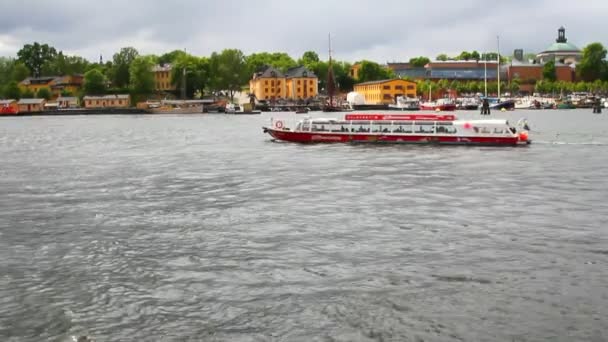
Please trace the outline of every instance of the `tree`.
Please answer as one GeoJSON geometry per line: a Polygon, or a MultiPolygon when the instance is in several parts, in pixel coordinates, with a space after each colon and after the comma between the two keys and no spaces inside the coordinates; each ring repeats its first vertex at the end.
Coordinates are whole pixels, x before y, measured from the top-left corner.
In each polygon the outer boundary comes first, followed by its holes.
{"type": "Polygon", "coordinates": [[[417,67],[423,67],[430,62],[430,59],[428,57],[420,56],[418,57],[412,58],[409,60],[409,64],[412,66],[417,67]]]}
{"type": "Polygon", "coordinates": [[[457,58],[457,60],[462,60],[469,61],[467,60],[471,59],[471,54],[467,51],[462,51],[460,55],[457,58]]]}
{"type": "Polygon", "coordinates": [[[392,70],[385,68],[374,62],[365,60],[360,63],[361,67],[359,71],[358,80],[361,82],[365,82],[381,80],[393,78],[395,77],[394,73],[392,70]]]}
{"type": "Polygon", "coordinates": [[[90,95],[101,95],[105,93],[106,89],[107,79],[100,70],[96,69],[92,69],[84,74],[84,80],[83,89],[85,94],[90,95]]]}
{"type": "Polygon", "coordinates": [[[35,96],[35,94],[28,88],[22,92],[20,97],[23,98],[34,98],[35,96]]]}
{"type": "Polygon", "coordinates": [[[283,72],[292,67],[296,66],[297,64],[290,56],[285,53],[278,52],[272,53],[263,52],[261,53],[255,53],[246,57],[246,62],[248,69],[248,74],[252,74],[260,70],[265,66],[271,66],[278,69],[283,72]]]}
{"type": "Polygon", "coordinates": [[[439,55],[436,57],[437,62],[438,61],[446,61],[448,60],[448,56],[446,54],[443,53],[439,55]]]}
{"type": "Polygon", "coordinates": [[[11,58],[4,57],[0,57],[0,85],[4,85],[11,81],[12,79],[12,75],[13,69],[15,65],[15,60],[11,58]]]}
{"type": "Polygon", "coordinates": [[[512,95],[515,94],[519,93],[521,83],[519,78],[516,77],[511,80],[509,85],[509,89],[512,95]]]}
{"type": "Polygon", "coordinates": [[[249,71],[244,54],[239,49],[226,49],[219,53],[215,52],[210,56],[211,85],[215,91],[228,91],[231,101],[233,101],[235,92],[240,91],[242,86],[248,82],[249,78],[249,71]]]}
{"type": "Polygon", "coordinates": [[[478,51],[472,51],[470,55],[470,59],[472,59],[476,61],[478,61],[482,58],[481,57],[478,51]]]}
{"type": "Polygon", "coordinates": [[[581,61],[576,66],[576,72],[581,79],[585,81],[590,82],[600,78],[606,67],[606,62],[605,60],[607,51],[602,44],[596,42],[588,45],[583,49],[581,61]]]}
{"type": "Polygon", "coordinates": [[[113,86],[117,87],[122,88],[129,86],[130,74],[130,65],[139,55],[138,51],[132,47],[123,48],[117,53],[113,55],[113,65],[112,80],[113,86]]]}
{"type": "Polygon", "coordinates": [[[161,65],[169,63],[170,64],[174,63],[177,60],[181,57],[188,54],[185,51],[181,50],[173,50],[172,52],[166,53],[162,55],[158,58],[158,63],[161,65]]]}
{"type": "Polygon", "coordinates": [[[61,50],[54,58],[45,62],[42,67],[42,76],[53,76],[57,75],[61,76],[66,75],[83,74],[87,68],[90,63],[85,59],[81,57],[77,56],[65,56],[61,50]]]}
{"type": "Polygon", "coordinates": [[[14,66],[12,72],[11,79],[17,82],[21,82],[22,81],[30,75],[30,70],[21,62],[17,62],[14,66]]]}
{"type": "Polygon", "coordinates": [[[319,57],[317,53],[313,51],[306,51],[298,62],[298,63],[307,67],[312,64],[320,61],[319,57]]]}
{"type": "Polygon", "coordinates": [[[70,97],[75,95],[70,91],[65,89],[63,89],[60,94],[63,97],[70,97]]]}
{"type": "Polygon", "coordinates": [[[146,95],[153,93],[155,85],[154,74],[152,70],[155,64],[153,58],[149,56],[141,56],[134,59],[130,66],[130,87],[134,94],[146,95]]]}
{"type": "Polygon", "coordinates": [[[555,62],[556,61],[552,60],[548,62],[543,66],[543,79],[553,82],[557,81],[556,80],[556,71],[555,62]]]}
{"type": "Polygon", "coordinates": [[[22,94],[17,82],[15,81],[10,81],[4,88],[4,97],[8,99],[15,99],[17,100],[21,98],[22,94]]]}
{"type": "Polygon", "coordinates": [[[172,83],[180,90],[183,86],[183,81],[184,69],[186,73],[186,97],[193,98],[196,93],[204,95],[204,89],[208,86],[209,80],[209,59],[205,57],[201,58],[186,54],[184,54],[177,58],[173,63],[172,76],[172,83]]]}
{"type": "Polygon", "coordinates": [[[30,71],[32,72],[34,77],[39,77],[41,74],[41,70],[44,63],[56,57],[57,51],[52,47],[46,44],[40,44],[36,42],[32,44],[28,44],[24,45],[22,49],[17,52],[18,60],[27,66],[30,71]]]}
{"type": "Polygon", "coordinates": [[[37,90],[36,97],[38,98],[42,98],[46,100],[48,100],[50,99],[52,95],[50,89],[47,87],[43,87],[37,90]]]}

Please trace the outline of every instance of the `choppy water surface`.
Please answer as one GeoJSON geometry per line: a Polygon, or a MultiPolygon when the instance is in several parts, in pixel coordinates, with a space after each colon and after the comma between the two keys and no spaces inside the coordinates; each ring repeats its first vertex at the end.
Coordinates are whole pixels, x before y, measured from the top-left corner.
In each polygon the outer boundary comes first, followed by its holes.
{"type": "MultiPolygon", "coordinates": [[[[590,110],[497,113],[492,117],[529,118],[534,144],[521,148],[394,146],[304,145],[271,142],[260,130],[271,114],[255,116],[121,116],[0,118],[0,341],[62,341],[85,334],[103,341],[608,341],[608,114],[593,115],[590,110]]],[[[476,117],[473,113],[456,113],[461,117],[476,117]]],[[[277,117],[292,118],[287,114],[272,114],[277,117]]]]}

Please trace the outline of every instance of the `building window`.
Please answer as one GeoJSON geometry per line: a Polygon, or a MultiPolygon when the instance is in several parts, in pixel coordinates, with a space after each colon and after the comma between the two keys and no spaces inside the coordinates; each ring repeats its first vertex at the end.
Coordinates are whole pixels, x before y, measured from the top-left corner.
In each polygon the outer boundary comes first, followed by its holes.
{"type": "Polygon", "coordinates": [[[310,93],[313,93],[313,88],[310,88],[310,93]]]}
{"type": "Polygon", "coordinates": [[[99,100],[96,100],[96,105],[99,105],[99,100]]]}
{"type": "Polygon", "coordinates": [[[273,79],[271,82],[271,86],[274,86],[274,82],[275,83],[273,79]]]}
{"type": "Polygon", "coordinates": [[[299,86],[297,89],[298,94],[299,93],[301,92],[301,88],[299,86]]]}
{"type": "Polygon", "coordinates": [[[300,80],[298,80],[297,83],[297,85],[300,85],[300,80]]]}
{"type": "Polygon", "coordinates": [[[409,90],[413,90],[414,88],[414,86],[412,85],[408,85],[407,88],[409,90]]]}
{"type": "Polygon", "coordinates": [[[277,86],[280,86],[281,84],[281,82],[279,81],[277,81],[277,86]]]}
{"type": "Polygon", "coordinates": [[[313,85],[314,84],[313,80],[310,80],[310,85],[313,85]]]}
{"type": "Polygon", "coordinates": [[[384,85],[383,88],[385,90],[390,90],[391,86],[390,88],[390,85],[384,85]]]}
{"type": "Polygon", "coordinates": [[[403,90],[403,86],[401,85],[396,85],[395,88],[395,90],[403,90]]]}
{"type": "Polygon", "coordinates": [[[389,94],[384,94],[384,99],[390,99],[393,97],[389,94]]]}
{"type": "Polygon", "coordinates": [[[268,88],[265,88],[264,92],[267,93],[268,93],[268,88]]]}
{"type": "Polygon", "coordinates": [[[268,80],[265,80],[265,85],[268,85],[268,80]]]}

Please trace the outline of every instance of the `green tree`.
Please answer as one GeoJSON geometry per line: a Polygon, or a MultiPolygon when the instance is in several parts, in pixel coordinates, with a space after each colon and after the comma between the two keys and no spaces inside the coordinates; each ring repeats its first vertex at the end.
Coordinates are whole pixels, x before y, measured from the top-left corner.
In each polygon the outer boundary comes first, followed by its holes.
{"type": "Polygon", "coordinates": [[[129,86],[130,74],[130,68],[131,64],[139,55],[138,51],[132,47],[124,47],[117,53],[113,55],[112,81],[114,87],[124,88],[129,86]]]}
{"type": "Polygon", "coordinates": [[[52,95],[50,89],[47,87],[43,87],[39,89],[38,90],[36,94],[36,98],[42,98],[46,100],[48,100],[50,99],[52,95]]]}
{"type": "Polygon", "coordinates": [[[602,75],[606,67],[606,62],[605,60],[607,51],[602,44],[596,42],[588,45],[583,49],[581,61],[576,66],[576,71],[579,77],[583,80],[589,82],[599,79],[602,75]]]}
{"type": "Polygon", "coordinates": [[[35,94],[28,88],[22,92],[20,97],[23,98],[34,98],[35,96],[35,94]]]}
{"type": "Polygon", "coordinates": [[[557,81],[556,80],[556,71],[555,62],[556,61],[552,60],[548,62],[543,66],[543,79],[553,82],[557,81]]]}
{"type": "Polygon", "coordinates": [[[65,56],[62,51],[58,51],[60,52],[53,58],[45,62],[42,67],[42,76],[58,76],[79,74],[83,74],[87,68],[90,63],[85,59],[81,57],[77,56],[65,56]]]}
{"type": "Polygon", "coordinates": [[[395,77],[393,71],[382,66],[377,63],[365,60],[361,62],[360,61],[361,67],[359,71],[359,82],[365,82],[374,81],[393,78],[395,77]]]}
{"type": "Polygon", "coordinates": [[[173,63],[181,57],[182,57],[188,54],[185,51],[181,50],[174,50],[170,52],[162,55],[158,58],[158,63],[162,65],[167,63],[171,64],[173,63]]]}
{"type": "Polygon", "coordinates": [[[219,53],[215,52],[211,55],[210,59],[211,85],[214,90],[219,91],[227,91],[232,102],[234,99],[234,94],[242,89],[240,88],[247,83],[249,79],[249,71],[244,54],[239,49],[226,49],[219,53]]]}
{"type": "Polygon", "coordinates": [[[42,44],[42,45],[37,42],[32,44],[28,44],[24,45],[22,49],[17,52],[18,60],[27,66],[28,69],[32,72],[34,77],[38,77],[41,75],[41,71],[42,67],[46,62],[51,60],[56,57],[57,51],[52,47],[46,44],[42,44]]]}
{"type": "Polygon", "coordinates": [[[439,61],[447,61],[448,59],[448,58],[447,54],[443,53],[436,56],[436,60],[439,61]]]}
{"type": "Polygon", "coordinates": [[[66,91],[65,89],[61,91],[60,95],[63,97],[70,97],[75,95],[71,92],[72,91],[67,90],[66,91]]]}
{"type": "Polygon", "coordinates": [[[458,57],[457,56],[457,60],[462,60],[469,61],[467,60],[471,59],[471,54],[467,51],[462,51],[458,57]]]}
{"type": "Polygon", "coordinates": [[[336,80],[336,85],[339,90],[343,92],[347,92],[352,91],[354,87],[355,81],[350,75],[351,64],[346,62],[336,61],[332,61],[333,69],[336,80]]]}
{"type": "Polygon", "coordinates": [[[15,65],[15,60],[11,58],[4,57],[0,57],[0,85],[4,85],[9,83],[12,79],[12,75],[13,69],[15,65]]]}
{"type": "Polygon", "coordinates": [[[97,69],[93,69],[88,71],[84,74],[83,87],[84,93],[87,95],[100,95],[105,94],[107,86],[107,79],[101,71],[97,69]]]}
{"type": "Polygon", "coordinates": [[[314,63],[316,63],[320,61],[319,57],[317,53],[313,51],[306,51],[298,62],[298,64],[306,66],[307,68],[314,63]]]}
{"type": "Polygon", "coordinates": [[[511,80],[509,85],[509,89],[512,95],[514,94],[518,94],[520,89],[520,86],[521,82],[519,78],[516,77],[511,80]]]}
{"type": "Polygon", "coordinates": [[[418,57],[412,58],[409,60],[409,64],[412,66],[417,67],[423,67],[430,62],[430,59],[428,57],[420,56],[418,57]]]}
{"type": "Polygon", "coordinates": [[[261,53],[255,53],[250,55],[246,57],[246,62],[248,69],[248,74],[252,74],[257,71],[261,70],[262,66],[271,66],[278,69],[283,72],[288,71],[286,70],[297,65],[295,61],[291,57],[285,53],[278,52],[272,53],[263,52],[261,53]]]}
{"type": "Polygon", "coordinates": [[[470,55],[470,59],[474,59],[472,60],[479,61],[481,58],[481,56],[478,51],[472,51],[470,55]]]}
{"type": "Polygon", "coordinates": [[[154,74],[152,70],[155,64],[153,58],[149,56],[139,56],[133,60],[130,66],[130,87],[134,94],[143,95],[147,95],[153,93],[155,86],[154,74]]]}
{"type": "Polygon", "coordinates": [[[4,88],[4,97],[8,99],[15,99],[17,100],[21,98],[22,94],[17,82],[15,81],[10,81],[4,88]]]}
{"type": "Polygon", "coordinates": [[[209,82],[209,59],[205,57],[201,58],[185,54],[178,57],[173,63],[172,76],[172,82],[180,91],[183,86],[183,81],[184,69],[186,74],[186,97],[193,98],[195,94],[204,94],[209,82]]]}
{"type": "Polygon", "coordinates": [[[11,77],[13,81],[20,82],[22,81],[30,75],[30,70],[21,62],[17,62],[14,66],[13,68],[11,77]]]}

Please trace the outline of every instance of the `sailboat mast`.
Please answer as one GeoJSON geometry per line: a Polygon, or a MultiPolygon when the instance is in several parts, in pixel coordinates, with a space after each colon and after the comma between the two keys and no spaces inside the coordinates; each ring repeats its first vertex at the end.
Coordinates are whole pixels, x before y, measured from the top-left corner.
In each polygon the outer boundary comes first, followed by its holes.
{"type": "Polygon", "coordinates": [[[484,92],[486,99],[488,95],[487,94],[487,53],[484,53],[484,92]]]}
{"type": "Polygon", "coordinates": [[[328,36],[328,48],[329,58],[328,77],[327,86],[328,90],[329,100],[329,107],[333,106],[333,90],[334,92],[333,85],[333,73],[332,66],[331,45],[331,33],[329,33],[328,36]]]}
{"type": "Polygon", "coordinates": [[[497,84],[498,89],[497,87],[498,94],[497,99],[498,97],[498,102],[500,102],[500,93],[501,95],[500,88],[500,53],[499,36],[497,36],[497,84]]]}

